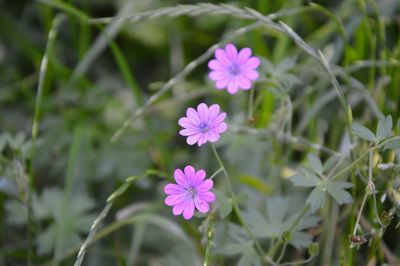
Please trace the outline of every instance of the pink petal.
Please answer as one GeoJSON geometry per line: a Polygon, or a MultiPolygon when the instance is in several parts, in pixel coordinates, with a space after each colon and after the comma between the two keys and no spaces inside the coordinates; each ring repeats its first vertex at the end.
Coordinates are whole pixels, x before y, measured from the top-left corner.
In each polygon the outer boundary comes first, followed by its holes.
{"type": "Polygon", "coordinates": [[[227,129],[227,124],[223,122],[223,123],[218,124],[217,126],[212,128],[212,131],[216,133],[220,134],[226,131],[227,129]]]}
{"type": "Polygon", "coordinates": [[[244,48],[242,49],[241,49],[238,55],[237,59],[237,63],[242,64],[240,63],[244,63],[251,55],[252,51],[250,48],[244,48]]]}
{"type": "Polygon", "coordinates": [[[220,106],[218,104],[214,104],[209,107],[209,117],[208,121],[209,123],[213,121],[218,115],[220,111],[220,106]]]}
{"type": "Polygon", "coordinates": [[[179,134],[183,136],[189,136],[199,134],[199,130],[197,129],[193,129],[189,128],[191,129],[183,129],[179,131],[179,134]]]}
{"type": "Polygon", "coordinates": [[[238,83],[236,79],[237,78],[231,78],[229,82],[227,87],[228,93],[233,94],[235,94],[238,90],[238,83]]]}
{"type": "Polygon", "coordinates": [[[172,194],[174,195],[169,195],[164,201],[165,204],[169,206],[173,206],[178,204],[183,200],[185,199],[185,194],[172,194]]]}
{"type": "Polygon", "coordinates": [[[201,122],[198,116],[198,114],[194,108],[189,107],[186,112],[186,115],[188,119],[196,124],[201,122]]]}
{"type": "Polygon", "coordinates": [[[213,70],[217,70],[221,71],[222,70],[226,70],[226,67],[225,67],[218,61],[214,59],[210,61],[209,60],[208,67],[213,70]]]}
{"type": "Polygon", "coordinates": [[[225,67],[229,66],[230,62],[230,61],[227,56],[226,52],[222,49],[217,49],[215,52],[215,56],[218,61],[219,61],[221,65],[225,67]]]}
{"type": "Polygon", "coordinates": [[[221,113],[214,119],[215,120],[210,122],[211,126],[217,125],[222,122],[223,122],[226,117],[226,113],[224,112],[222,113],[221,113]]]}
{"type": "Polygon", "coordinates": [[[248,68],[253,69],[257,68],[260,64],[260,60],[256,57],[251,57],[242,64],[241,67],[244,69],[248,68]]]}
{"type": "Polygon", "coordinates": [[[210,202],[214,202],[216,199],[215,194],[213,192],[209,191],[210,192],[198,193],[197,196],[198,198],[207,202],[210,203],[210,202]]]}
{"type": "Polygon", "coordinates": [[[215,142],[219,140],[220,136],[220,135],[214,132],[209,131],[208,133],[207,131],[207,140],[211,142],[215,142]]]}
{"type": "Polygon", "coordinates": [[[244,77],[240,77],[239,80],[239,87],[242,89],[247,90],[251,88],[252,84],[249,79],[248,79],[244,77]]]}
{"type": "Polygon", "coordinates": [[[188,182],[189,180],[189,184],[191,187],[194,183],[195,179],[195,171],[194,167],[193,167],[189,165],[184,168],[185,177],[186,175],[188,182]]]}
{"type": "Polygon", "coordinates": [[[203,183],[204,180],[206,176],[206,172],[205,171],[201,169],[202,170],[198,170],[195,174],[195,179],[194,183],[193,183],[195,187],[196,187],[202,183],[203,183]]]}
{"type": "Polygon", "coordinates": [[[231,62],[236,60],[238,54],[237,51],[236,47],[232,44],[228,44],[225,46],[225,50],[228,58],[231,62]]]}
{"type": "Polygon", "coordinates": [[[179,169],[175,169],[174,173],[174,177],[178,185],[184,188],[188,187],[189,183],[188,184],[188,180],[184,173],[179,169]]]}
{"type": "Polygon", "coordinates": [[[175,184],[169,183],[171,184],[167,184],[164,188],[164,192],[168,195],[172,194],[176,194],[185,193],[185,189],[182,187],[175,184]]]}
{"type": "Polygon", "coordinates": [[[206,180],[199,185],[198,185],[196,189],[197,189],[197,192],[201,194],[204,193],[208,192],[213,186],[213,181],[210,179],[208,179],[206,180]]]}
{"type": "Polygon", "coordinates": [[[206,121],[208,117],[208,108],[206,104],[205,103],[201,103],[197,106],[197,110],[200,121],[200,123],[206,121]]]}
{"type": "Polygon", "coordinates": [[[207,140],[204,134],[201,134],[197,143],[198,145],[199,146],[200,146],[207,142],[207,140]]]}
{"type": "Polygon", "coordinates": [[[179,215],[183,213],[181,212],[183,212],[186,205],[186,202],[189,200],[182,200],[181,202],[176,205],[174,205],[173,210],[173,214],[175,215],[179,215]]]}
{"type": "Polygon", "coordinates": [[[248,79],[253,80],[257,79],[259,77],[259,73],[257,71],[253,70],[248,70],[244,71],[240,74],[243,74],[241,75],[248,79]]]}
{"type": "Polygon", "coordinates": [[[190,145],[192,145],[199,141],[199,137],[200,138],[202,134],[198,134],[196,135],[192,135],[187,138],[187,143],[190,145]]]}
{"type": "Polygon", "coordinates": [[[207,213],[209,210],[209,204],[205,201],[197,197],[194,200],[195,207],[202,213],[207,213]]]}
{"type": "Polygon", "coordinates": [[[219,89],[223,89],[227,87],[229,80],[229,78],[224,78],[226,79],[218,80],[216,83],[216,88],[219,89]]]}
{"type": "Polygon", "coordinates": [[[193,200],[187,200],[186,203],[186,205],[183,212],[183,217],[187,220],[191,219],[193,217],[194,211],[194,206],[195,208],[193,200]]]}
{"type": "Polygon", "coordinates": [[[214,81],[217,81],[223,79],[227,77],[227,75],[226,71],[222,71],[218,70],[219,71],[213,71],[209,73],[209,78],[214,81]]]}
{"type": "Polygon", "coordinates": [[[195,125],[194,122],[188,118],[187,117],[183,117],[178,120],[178,124],[184,128],[193,129],[197,129],[196,123],[195,125]]]}

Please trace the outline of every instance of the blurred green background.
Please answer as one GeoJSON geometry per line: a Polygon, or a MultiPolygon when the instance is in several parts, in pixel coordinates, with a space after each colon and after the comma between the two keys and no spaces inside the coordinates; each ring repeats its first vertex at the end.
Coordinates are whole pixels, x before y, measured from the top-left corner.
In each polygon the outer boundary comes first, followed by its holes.
{"type": "MultiPolygon", "coordinates": [[[[28,259],[32,265],[71,265],[83,238],[108,197],[129,176],[140,175],[153,168],[159,174],[138,180],[115,203],[100,232],[102,239],[91,245],[84,265],[199,265],[204,252],[203,231],[198,229],[203,219],[197,218],[190,222],[173,216],[169,207],[164,206],[162,187],[170,179],[174,169],[189,164],[206,170],[209,176],[219,168],[209,147],[188,146],[178,132],[177,121],[189,106],[197,106],[199,102],[218,103],[228,114],[229,132],[223,135],[218,146],[233,178],[235,191],[246,193],[250,199],[241,206],[262,209],[267,199],[291,213],[302,209],[308,190],[294,188],[285,178],[292,174],[299,165],[307,163],[307,153],[317,153],[323,161],[333,154],[348,149],[346,134],[346,116],[327,73],[286,35],[259,25],[229,41],[240,47],[251,47],[254,54],[262,58],[259,81],[255,84],[254,115],[248,119],[248,93],[241,92],[234,96],[214,89],[207,76],[207,60],[199,64],[154,103],[112,143],[111,138],[127,119],[169,80],[213,45],[233,36],[235,30],[249,25],[255,21],[211,12],[197,16],[149,18],[134,22],[116,20],[106,24],[85,23],[88,18],[129,15],[180,4],[196,5],[205,1],[128,0],[108,1],[104,0],[64,1],[59,0],[15,1],[0,0],[0,247],[0,265],[26,265],[28,259]],[[48,60],[47,72],[39,71],[44,54],[48,60]],[[144,213],[152,215],[136,220],[131,218],[144,213]],[[34,117],[38,127],[37,137],[33,128],[34,117]],[[51,27],[56,35],[47,37],[51,27]],[[38,87],[43,95],[38,102],[38,87]],[[248,128],[260,130],[252,134],[248,128]],[[45,75],[39,84],[40,73],[45,75]]],[[[400,5],[398,0],[301,1],[295,0],[224,1],[239,7],[250,7],[266,15],[275,13],[312,47],[321,50],[329,62],[344,91],[353,119],[375,131],[377,121],[389,115],[393,117],[395,134],[399,134],[400,96],[400,5]]],[[[366,166],[360,166],[352,180],[357,181],[351,192],[356,204],[339,208],[335,202],[328,199],[319,215],[323,221],[306,232],[320,243],[321,254],[309,265],[364,265],[372,261],[379,265],[388,260],[382,243],[388,246],[393,256],[400,253],[400,244],[395,222],[387,228],[391,231],[357,250],[348,248],[348,239],[365,187],[366,166]]],[[[224,219],[216,218],[214,265],[254,265],[252,260],[220,250],[229,236],[227,221],[236,222],[236,217],[232,215],[224,219]]],[[[386,195],[397,172],[376,170],[378,197],[386,195]]],[[[399,150],[375,155],[381,162],[398,164],[399,150]]],[[[286,259],[301,258],[308,241],[287,251],[286,259]]],[[[373,203],[367,203],[365,217],[375,227],[373,203]]],[[[379,213],[395,204],[387,200],[379,205],[379,213]]],[[[356,154],[368,148],[368,144],[361,141],[355,150],[356,154]]],[[[226,184],[216,179],[217,190],[226,191],[226,184]]],[[[209,1],[217,5],[222,1],[209,1]]]]}

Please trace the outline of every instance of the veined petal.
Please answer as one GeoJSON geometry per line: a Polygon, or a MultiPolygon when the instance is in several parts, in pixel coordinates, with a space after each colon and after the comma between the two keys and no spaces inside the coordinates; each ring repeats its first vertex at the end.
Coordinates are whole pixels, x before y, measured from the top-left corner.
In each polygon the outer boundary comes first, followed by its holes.
{"type": "Polygon", "coordinates": [[[249,48],[244,48],[242,49],[241,49],[239,53],[237,58],[237,62],[240,64],[245,62],[251,55],[252,54],[252,50],[249,48]]]}
{"type": "Polygon", "coordinates": [[[197,197],[195,197],[194,200],[195,207],[202,213],[207,213],[209,210],[209,204],[205,201],[197,197]]]}
{"type": "Polygon", "coordinates": [[[217,81],[225,78],[228,77],[227,73],[226,71],[222,71],[218,70],[219,71],[213,71],[209,73],[209,78],[212,80],[217,81]]]}
{"type": "Polygon", "coordinates": [[[179,131],[179,134],[183,136],[189,136],[199,134],[199,130],[197,129],[193,129],[189,128],[191,129],[183,129],[179,131]]]}
{"type": "Polygon", "coordinates": [[[168,195],[173,194],[178,194],[185,193],[185,189],[182,187],[175,184],[169,183],[171,184],[167,184],[164,188],[164,192],[168,195]]]}
{"type": "Polygon", "coordinates": [[[208,122],[211,123],[218,115],[220,111],[220,106],[218,104],[214,104],[209,107],[209,113],[208,122]]]}
{"type": "Polygon", "coordinates": [[[201,194],[202,193],[208,192],[211,188],[212,190],[213,185],[213,181],[210,179],[208,179],[206,180],[197,186],[197,192],[201,194]]]}
{"type": "Polygon", "coordinates": [[[192,145],[199,141],[199,139],[202,135],[203,134],[199,134],[195,135],[192,135],[187,137],[187,143],[190,145],[192,145]]]}
{"type": "Polygon", "coordinates": [[[185,194],[175,194],[167,196],[165,200],[164,201],[165,204],[169,206],[173,206],[178,204],[183,200],[185,199],[185,194]]]}
{"type": "Polygon", "coordinates": [[[183,117],[179,119],[178,122],[179,125],[185,128],[192,129],[197,129],[197,127],[190,119],[186,117],[183,117]]]}
{"type": "Polygon", "coordinates": [[[199,118],[198,114],[194,108],[189,107],[186,112],[186,115],[188,119],[192,121],[196,124],[201,122],[199,118]]]}
{"type": "Polygon", "coordinates": [[[230,62],[230,60],[229,60],[225,51],[225,50],[218,48],[215,52],[215,56],[218,61],[219,61],[222,66],[227,67],[229,66],[230,62]]]}
{"type": "Polygon", "coordinates": [[[225,79],[218,80],[216,83],[216,88],[218,89],[222,89],[226,88],[230,79],[229,78],[225,78],[225,79]]]}
{"type": "Polygon", "coordinates": [[[182,200],[182,201],[175,205],[174,205],[173,209],[173,213],[174,215],[178,215],[182,214],[186,205],[186,202],[189,200],[182,200]]]}
{"type": "Polygon", "coordinates": [[[186,201],[186,205],[183,211],[183,217],[187,220],[191,219],[193,217],[194,211],[194,206],[195,208],[193,200],[192,201],[191,199],[186,201]]]}
{"type": "Polygon", "coordinates": [[[220,61],[214,59],[210,61],[209,60],[208,67],[213,70],[217,70],[221,71],[222,70],[226,70],[226,67],[220,63],[220,61]]]}
{"type": "Polygon", "coordinates": [[[236,60],[238,54],[237,51],[236,47],[232,44],[228,44],[225,46],[225,50],[228,58],[231,62],[236,60]]]}
{"type": "Polygon", "coordinates": [[[199,193],[198,192],[197,197],[209,203],[214,202],[216,199],[215,194],[213,192],[209,191],[210,192],[199,193]]]}
{"type": "Polygon", "coordinates": [[[240,77],[238,80],[239,80],[239,87],[242,89],[247,90],[251,88],[252,84],[250,80],[244,77],[240,77]]]}
{"type": "Polygon", "coordinates": [[[237,78],[231,78],[229,82],[227,87],[228,93],[233,94],[235,94],[238,90],[238,83],[236,79],[237,78]]]}
{"type": "Polygon", "coordinates": [[[203,170],[201,169],[197,171],[196,170],[195,179],[194,185],[197,189],[197,186],[201,184],[204,180],[206,176],[206,172],[203,170]]]}
{"type": "Polygon", "coordinates": [[[257,71],[253,70],[247,70],[245,71],[244,71],[241,73],[244,77],[248,79],[253,80],[257,79],[259,77],[259,73],[257,71]]]}
{"type": "Polygon", "coordinates": [[[184,172],[186,177],[189,182],[189,184],[191,187],[194,183],[195,179],[195,172],[196,174],[194,167],[189,165],[188,165],[184,168],[184,172]]]}
{"type": "Polygon", "coordinates": [[[206,104],[204,103],[200,103],[197,107],[197,111],[200,121],[200,122],[204,122],[207,121],[208,113],[208,108],[206,104]]]}
{"type": "Polygon", "coordinates": [[[257,68],[260,64],[260,60],[256,57],[252,57],[250,58],[244,62],[241,66],[243,69],[247,69],[248,68],[253,69],[257,68]]]}
{"type": "Polygon", "coordinates": [[[221,123],[214,127],[212,129],[213,132],[220,134],[226,131],[228,126],[227,125],[227,124],[223,122],[224,123],[221,123]]]}
{"type": "Polygon", "coordinates": [[[198,146],[200,146],[207,142],[207,140],[204,134],[201,134],[198,141],[198,146]]]}
{"type": "Polygon", "coordinates": [[[224,112],[222,113],[221,113],[210,123],[211,125],[218,124],[224,121],[226,117],[226,113],[224,112]]]}
{"type": "Polygon", "coordinates": [[[211,142],[215,142],[219,140],[220,139],[220,135],[217,133],[210,131],[208,132],[207,133],[207,140],[211,142]]]}
{"type": "Polygon", "coordinates": [[[187,178],[183,172],[179,169],[175,169],[174,173],[174,177],[178,185],[184,188],[187,188],[189,184],[187,178]]]}

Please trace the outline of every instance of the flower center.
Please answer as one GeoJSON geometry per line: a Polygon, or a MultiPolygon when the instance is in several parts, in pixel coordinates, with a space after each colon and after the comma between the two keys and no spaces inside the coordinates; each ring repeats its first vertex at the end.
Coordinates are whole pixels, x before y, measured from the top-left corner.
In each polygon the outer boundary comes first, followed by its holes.
{"type": "Polygon", "coordinates": [[[197,192],[195,188],[191,187],[189,187],[186,192],[186,196],[192,198],[194,198],[196,196],[197,192]]]}
{"type": "Polygon", "coordinates": [[[240,73],[240,67],[235,63],[234,63],[230,65],[228,69],[230,75],[236,76],[237,75],[240,73]]]}
{"type": "Polygon", "coordinates": [[[199,130],[203,133],[208,132],[209,130],[208,124],[204,122],[201,122],[199,126],[199,130]]]}

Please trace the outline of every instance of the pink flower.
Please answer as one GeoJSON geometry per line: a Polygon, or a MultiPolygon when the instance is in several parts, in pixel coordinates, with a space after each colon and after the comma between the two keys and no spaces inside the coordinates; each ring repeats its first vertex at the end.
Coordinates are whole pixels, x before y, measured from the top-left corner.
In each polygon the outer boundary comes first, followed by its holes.
{"type": "Polygon", "coordinates": [[[197,111],[193,108],[188,108],[186,112],[187,117],[183,117],[179,119],[178,124],[185,129],[180,130],[179,134],[183,136],[187,136],[187,142],[190,146],[196,143],[200,146],[208,141],[211,142],[215,142],[219,140],[221,134],[227,130],[227,125],[224,121],[227,113],[219,113],[221,107],[217,104],[214,104],[209,107],[204,103],[200,103],[197,107],[197,111]]]}
{"type": "Polygon", "coordinates": [[[179,215],[183,214],[183,217],[187,220],[192,218],[196,207],[201,213],[207,213],[209,210],[209,203],[214,202],[216,198],[214,193],[210,191],[213,186],[213,181],[210,179],[204,180],[206,176],[206,172],[203,170],[196,171],[192,166],[189,165],[184,168],[184,171],[176,168],[174,175],[177,184],[169,183],[164,188],[164,192],[168,195],[165,200],[165,204],[169,206],[173,206],[173,215],[179,215]]]}
{"type": "Polygon", "coordinates": [[[216,82],[216,89],[222,89],[226,88],[230,94],[235,94],[240,89],[247,90],[251,88],[253,80],[257,79],[259,75],[255,69],[259,66],[260,60],[256,57],[251,57],[252,52],[250,48],[243,48],[238,52],[236,48],[233,44],[227,44],[224,49],[217,49],[215,52],[216,59],[211,60],[208,64],[209,68],[212,70],[209,74],[210,79],[216,82]]]}

